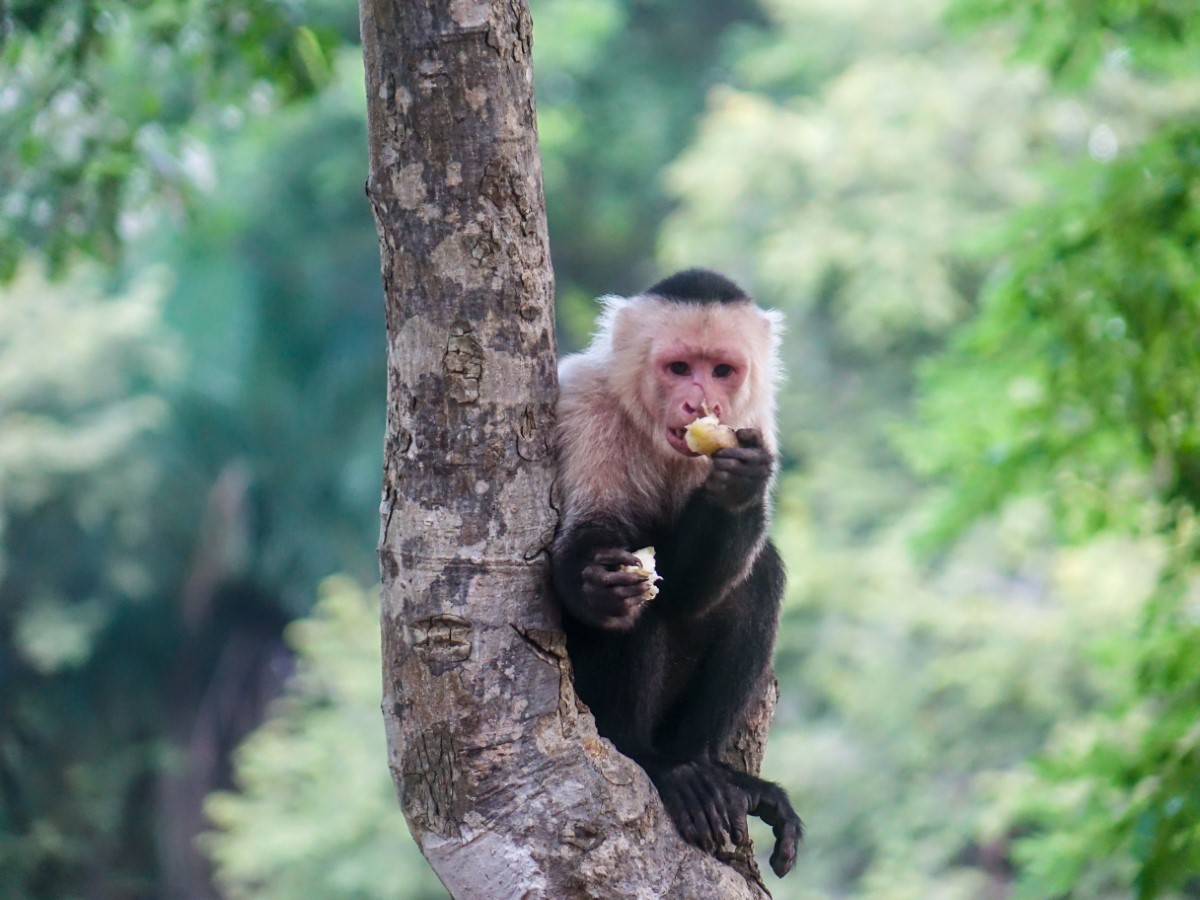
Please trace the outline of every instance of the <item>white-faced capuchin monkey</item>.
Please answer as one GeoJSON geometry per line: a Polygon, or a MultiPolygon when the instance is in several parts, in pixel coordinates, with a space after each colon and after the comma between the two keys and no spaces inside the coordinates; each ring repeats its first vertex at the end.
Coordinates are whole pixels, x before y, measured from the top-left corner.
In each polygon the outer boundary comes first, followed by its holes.
{"type": "Polygon", "coordinates": [[[776,448],[774,417],[779,314],[759,309],[740,287],[717,273],[696,269],[675,274],[633,298],[607,298],[595,337],[587,350],[561,361],[558,418],[559,473],[562,515],[553,550],[554,587],[561,602],[577,692],[593,712],[599,732],[647,771],[684,840],[708,851],[748,841],[747,813],[772,825],[776,841],[770,864],[779,877],[792,869],[803,825],[781,787],[721,763],[719,755],[765,687],[785,580],[781,559],[766,535],[776,448]],[[689,446],[688,425],[709,414],[733,427],[728,447],[705,457],[689,446]],[[632,551],[654,547],[658,579],[632,551]]]}

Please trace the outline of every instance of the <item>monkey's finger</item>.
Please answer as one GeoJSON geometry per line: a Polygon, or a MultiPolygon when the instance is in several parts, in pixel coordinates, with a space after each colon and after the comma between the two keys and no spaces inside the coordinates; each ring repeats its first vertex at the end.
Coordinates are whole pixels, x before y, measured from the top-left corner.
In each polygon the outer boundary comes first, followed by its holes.
{"type": "Polygon", "coordinates": [[[776,838],[775,846],[769,861],[772,869],[778,877],[784,877],[792,868],[795,862],[798,844],[801,836],[799,826],[790,822],[783,825],[774,827],[773,831],[776,838]]]}
{"type": "Polygon", "coordinates": [[[724,841],[724,836],[729,830],[728,817],[725,812],[725,807],[719,786],[715,784],[707,777],[698,781],[697,788],[697,793],[701,800],[700,810],[704,817],[710,839],[715,847],[721,845],[724,841]]]}
{"type": "Polygon", "coordinates": [[[645,602],[645,598],[641,596],[629,598],[615,595],[611,590],[584,594],[590,606],[591,612],[599,620],[602,627],[627,627],[635,621],[638,612],[645,602]]]}
{"type": "Polygon", "coordinates": [[[743,469],[739,470],[715,472],[710,475],[708,482],[710,487],[716,486],[725,489],[731,489],[748,493],[762,490],[767,482],[767,474],[765,470],[750,471],[743,469]]]}
{"type": "Polygon", "coordinates": [[[779,878],[788,873],[794,864],[798,845],[803,837],[803,823],[792,807],[785,793],[776,785],[764,781],[751,812],[772,827],[776,842],[770,861],[771,868],[779,878]]]}
{"type": "Polygon", "coordinates": [[[742,448],[760,448],[764,445],[761,430],[753,428],[743,428],[735,431],[735,435],[739,443],[742,448]]]}
{"type": "Polygon", "coordinates": [[[730,837],[733,843],[738,846],[743,846],[749,841],[749,831],[747,819],[746,806],[745,802],[738,802],[730,811],[730,837]]]}
{"type": "Polygon", "coordinates": [[[672,817],[681,836],[689,843],[703,849],[708,849],[705,845],[705,830],[701,825],[695,814],[696,808],[696,800],[685,783],[676,783],[672,796],[672,802],[669,808],[672,817]]]}
{"type": "Polygon", "coordinates": [[[635,587],[623,588],[612,588],[613,592],[621,599],[625,601],[625,607],[630,613],[646,602],[646,586],[639,584],[635,587]]]}
{"type": "Polygon", "coordinates": [[[734,845],[740,845],[746,832],[744,820],[746,805],[738,798],[741,792],[728,783],[724,783],[720,787],[719,793],[724,831],[734,845]]]}
{"type": "Polygon", "coordinates": [[[696,784],[691,779],[684,779],[679,785],[681,795],[691,836],[690,841],[710,853],[716,848],[707,820],[704,798],[698,793],[696,784]]]}
{"type": "Polygon", "coordinates": [[[691,765],[686,764],[678,768],[671,780],[675,785],[681,818],[686,824],[687,838],[690,842],[708,851],[712,848],[703,811],[704,798],[698,791],[698,785],[693,774],[691,765]]]}
{"type": "Polygon", "coordinates": [[[749,463],[735,460],[723,460],[719,466],[714,466],[712,474],[722,473],[737,478],[744,478],[764,482],[770,477],[771,470],[769,466],[764,464],[749,463]]]}
{"type": "Polygon", "coordinates": [[[713,459],[714,466],[720,463],[727,463],[735,461],[745,464],[769,465],[771,460],[770,455],[760,447],[740,447],[723,449],[714,454],[713,459]]]}
{"type": "Polygon", "coordinates": [[[583,577],[592,583],[607,587],[643,585],[647,579],[645,575],[635,572],[620,570],[613,571],[598,565],[592,565],[585,568],[583,572],[583,577]]]}
{"type": "Polygon", "coordinates": [[[624,566],[628,565],[637,567],[641,565],[640,560],[630,552],[617,548],[598,549],[593,553],[592,562],[607,566],[624,566]]]}
{"type": "Polygon", "coordinates": [[[631,610],[645,602],[646,596],[646,585],[634,585],[630,586],[622,586],[614,587],[609,589],[614,595],[625,601],[625,606],[627,610],[631,610]]]}
{"type": "Polygon", "coordinates": [[[685,791],[685,785],[676,779],[668,777],[662,784],[658,785],[661,798],[682,837],[689,843],[699,845],[700,835],[691,814],[692,806],[691,800],[685,791]]]}

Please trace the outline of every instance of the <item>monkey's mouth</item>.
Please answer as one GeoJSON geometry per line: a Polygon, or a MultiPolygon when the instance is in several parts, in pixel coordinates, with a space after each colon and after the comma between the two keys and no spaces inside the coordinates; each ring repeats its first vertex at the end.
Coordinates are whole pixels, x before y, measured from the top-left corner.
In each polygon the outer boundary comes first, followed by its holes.
{"type": "Polygon", "coordinates": [[[687,426],[673,428],[668,428],[666,432],[666,438],[669,445],[677,452],[687,457],[696,457],[700,455],[690,449],[687,445],[685,437],[687,426]]]}

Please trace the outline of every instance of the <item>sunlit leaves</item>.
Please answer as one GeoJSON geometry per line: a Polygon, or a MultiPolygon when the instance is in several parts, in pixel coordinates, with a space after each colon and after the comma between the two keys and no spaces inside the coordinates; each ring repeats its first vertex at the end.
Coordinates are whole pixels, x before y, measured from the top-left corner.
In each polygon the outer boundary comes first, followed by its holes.
{"type": "MultiPolygon", "coordinates": [[[[914,0],[870,19],[868,41],[857,35],[848,45],[863,56],[848,58],[807,96],[775,97],[760,92],[728,89],[714,92],[697,140],[668,172],[669,185],[681,202],[662,235],[662,255],[671,266],[701,259],[752,278],[761,297],[828,325],[838,347],[871,357],[929,347],[970,314],[990,263],[978,240],[1004,213],[1036,200],[1045,186],[1037,168],[1057,162],[1075,166],[1090,154],[1110,157],[1141,138],[1158,120],[1194,100],[1195,92],[1134,81],[1127,72],[1113,71],[1085,97],[1056,96],[1039,71],[1005,65],[1010,47],[1003,34],[989,33],[965,42],[951,40],[937,23],[938,4],[914,0]]],[[[817,55],[837,44],[838,24],[848,29],[849,10],[781,1],[771,5],[786,29],[804,21],[821,42],[817,55]]],[[[761,41],[795,56],[798,37],[785,30],[761,41]]]]}
{"type": "Polygon", "coordinates": [[[212,177],[203,138],[212,129],[230,128],[273,103],[308,93],[328,79],[327,50],[335,39],[329,29],[313,30],[302,23],[303,4],[279,0],[250,4],[180,0],[128,3],[113,0],[54,0],[12,4],[0,56],[0,213],[0,280],[12,277],[21,248],[40,248],[56,272],[74,250],[113,261],[123,242],[147,227],[146,217],[158,209],[181,211],[195,191],[209,187],[212,177]]]}
{"type": "Polygon", "coordinates": [[[926,418],[937,426],[911,446],[913,460],[931,472],[942,473],[959,486],[947,515],[959,524],[994,508],[1012,492],[1046,489],[1059,498],[1062,520],[1076,538],[1116,524],[1136,525],[1142,504],[1151,497],[1200,504],[1200,256],[1194,251],[1200,240],[1200,125],[1180,125],[1124,161],[1096,171],[1096,195],[1086,171],[1054,206],[1038,207],[1018,221],[1007,266],[991,286],[982,316],[958,339],[956,351],[930,369],[923,401],[926,418]]]}
{"type": "Polygon", "coordinates": [[[952,0],[951,19],[962,24],[1002,21],[1016,26],[1024,55],[1043,64],[1056,79],[1077,86],[1092,77],[1097,67],[1107,61],[1140,69],[1194,71],[1195,49],[1200,43],[1200,22],[1193,0],[1087,0],[1083,2],[1063,2],[1059,0],[952,0]]]}
{"type": "MultiPolygon", "coordinates": [[[[1140,898],[1166,896],[1194,885],[1200,866],[1200,701],[1200,618],[1197,614],[1195,522],[1200,501],[1200,122],[1195,107],[1132,153],[1102,153],[1090,142],[1091,155],[1109,165],[1084,167],[1061,183],[1051,202],[1035,207],[1016,221],[1007,241],[1007,263],[987,289],[981,315],[926,374],[923,410],[928,429],[909,445],[911,456],[955,485],[935,532],[939,543],[1022,492],[1049,496],[1068,535],[1080,538],[1106,531],[1158,532],[1169,545],[1167,565],[1135,631],[1114,632],[1102,641],[1105,666],[1129,675],[1094,713],[1066,720],[1016,796],[1018,896],[1101,896],[1135,890],[1140,898]]],[[[1194,11],[1177,3],[1132,1],[1085,4],[962,3],[961,8],[988,15],[1012,15],[1022,28],[1027,49],[1064,80],[1090,77],[1101,54],[1119,60],[1131,52],[1137,66],[1170,68],[1200,46],[1194,11]]]]}

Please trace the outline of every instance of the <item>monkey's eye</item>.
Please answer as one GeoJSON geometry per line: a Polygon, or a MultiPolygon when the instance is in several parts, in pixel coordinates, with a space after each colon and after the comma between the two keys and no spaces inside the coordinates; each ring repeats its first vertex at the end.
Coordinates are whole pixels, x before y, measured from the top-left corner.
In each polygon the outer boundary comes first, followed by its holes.
{"type": "Polygon", "coordinates": [[[690,374],[690,367],[686,362],[680,361],[676,361],[669,364],[667,368],[673,374],[679,376],[684,376],[690,374]]]}
{"type": "Polygon", "coordinates": [[[713,373],[714,377],[721,379],[726,378],[733,374],[734,369],[731,365],[725,364],[719,364],[714,368],[713,373]]]}

